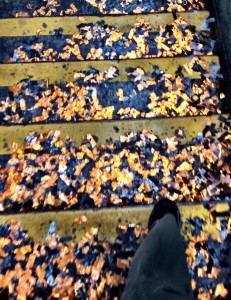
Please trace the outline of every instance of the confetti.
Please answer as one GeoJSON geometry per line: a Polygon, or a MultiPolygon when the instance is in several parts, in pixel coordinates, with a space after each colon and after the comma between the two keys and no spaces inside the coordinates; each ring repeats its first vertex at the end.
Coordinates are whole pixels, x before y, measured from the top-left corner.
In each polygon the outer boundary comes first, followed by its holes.
{"type": "MultiPolygon", "coordinates": [[[[204,1],[198,0],[181,1],[181,0],[170,0],[155,1],[143,0],[141,5],[140,1],[134,0],[102,0],[98,1],[94,0],[83,0],[73,3],[71,1],[67,1],[63,2],[59,0],[55,1],[53,0],[44,2],[40,7],[38,3],[35,4],[29,3],[24,7],[20,7],[21,11],[17,11],[14,15],[15,17],[36,16],[51,16],[68,15],[68,14],[80,16],[84,15],[111,14],[138,14],[143,13],[164,12],[168,12],[198,10],[204,10],[204,1]],[[77,8],[73,11],[69,11],[68,8],[74,4],[77,8]]],[[[10,5],[6,10],[6,11],[1,13],[1,17],[10,17],[9,12],[13,9],[10,5]]]]}
{"type": "MultiPolygon", "coordinates": [[[[126,278],[134,255],[139,246],[143,241],[148,232],[141,224],[132,224],[120,225],[116,228],[117,236],[114,242],[108,242],[106,238],[102,241],[98,239],[98,228],[91,227],[77,244],[71,242],[67,243],[63,238],[53,234],[44,242],[34,242],[21,227],[19,223],[9,221],[0,226],[0,251],[1,255],[0,278],[0,291],[7,289],[11,299],[39,298],[86,299],[120,299],[126,283],[126,278]]],[[[207,232],[202,229],[203,219],[194,218],[185,220],[192,226],[187,230],[191,237],[184,240],[189,271],[192,278],[192,287],[195,299],[203,299],[214,300],[214,295],[220,299],[229,299],[231,290],[231,265],[229,252],[230,246],[230,235],[222,242],[217,239],[212,239],[207,232]]]]}
{"type": "Polygon", "coordinates": [[[81,216],[74,219],[74,223],[79,224],[79,225],[83,224],[87,222],[87,217],[84,215],[81,216]]]}
{"type": "MultiPolygon", "coordinates": [[[[210,71],[212,66],[201,58],[195,58],[183,67],[194,71],[196,67],[200,66],[200,73],[201,78],[194,79],[184,74],[182,68],[179,69],[175,78],[170,75],[165,73],[155,66],[153,66],[153,73],[147,73],[141,68],[128,68],[127,72],[128,80],[124,82],[114,81],[119,74],[119,70],[113,66],[102,72],[92,68],[87,71],[74,74],[74,81],[60,85],[48,84],[45,80],[37,82],[30,80],[24,80],[9,88],[9,93],[5,93],[5,99],[1,94],[0,105],[0,124],[23,124],[43,122],[99,120],[110,119],[142,118],[205,115],[209,113],[220,113],[223,105],[225,107],[225,99],[221,96],[217,86],[220,74],[219,69],[211,76],[210,71]],[[209,73],[211,78],[205,76],[209,73]]],[[[183,139],[186,136],[182,130],[175,134],[183,139]]],[[[41,44],[36,44],[39,49],[41,44]]]]}
{"type": "MultiPolygon", "coordinates": [[[[17,37],[14,43],[19,45],[13,52],[8,60],[1,62],[15,63],[23,62],[46,61],[77,60],[102,60],[127,59],[142,58],[165,57],[172,57],[182,55],[212,55],[215,41],[213,40],[211,31],[196,30],[195,26],[192,25],[181,17],[179,17],[171,23],[159,26],[158,32],[153,32],[149,23],[144,21],[142,18],[137,18],[137,22],[129,29],[128,27],[128,33],[120,31],[117,26],[107,25],[103,20],[96,23],[85,23],[78,26],[79,32],[72,35],[68,35],[62,36],[62,30],[56,31],[53,39],[48,41],[46,36],[37,36],[35,41],[39,40],[43,45],[42,49],[37,49],[34,47],[35,43],[31,39],[21,44],[17,37]],[[57,52],[57,43],[60,50],[57,52]]],[[[7,44],[7,40],[3,42],[7,44]]]]}
{"type": "MultiPolygon", "coordinates": [[[[30,133],[26,138],[22,146],[13,145],[13,152],[10,158],[0,170],[0,202],[2,211],[14,211],[73,208],[83,209],[91,207],[105,207],[115,205],[151,204],[163,196],[175,201],[186,202],[220,201],[229,195],[231,185],[230,150],[231,137],[230,130],[212,125],[183,146],[174,137],[161,139],[151,131],[145,130],[139,133],[133,132],[124,135],[118,140],[110,144],[97,146],[95,139],[89,134],[85,138],[82,144],[78,147],[74,147],[68,136],[65,143],[60,140],[60,131],[49,132],[45,134],[30,133]]],[[[230,119],[223,118],[228,125],[230,119]]]]}

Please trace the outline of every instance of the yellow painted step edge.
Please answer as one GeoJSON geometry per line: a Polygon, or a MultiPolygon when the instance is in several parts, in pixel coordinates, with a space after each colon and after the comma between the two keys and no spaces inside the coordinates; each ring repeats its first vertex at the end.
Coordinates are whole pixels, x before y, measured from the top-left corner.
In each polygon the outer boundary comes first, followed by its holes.
{"type": "MultiPolygon", "coordinates": [[[[83,23],[83,18],[84,17],[72,16],[67,16],[63,17],[44,17],[24,18],[20,18],[0,19],[0,36],[4,37],[23,36],[31,36],[39,34],[44,35],[54,34],[54,29],[63,28],[63,34],[72,34],[77,32],[77,26],[83,23]]],[[[141,18],[149,22],[151,26],[153,31],[157,31],[159,25],[162,25],[170,23],[174,20],[173,14],[169,13],[163,13],[159,14],[133,15],[104,16],[102,17],[88,16],[84,18],[88,23],[93,23],[98,22],[103,20],[106,24],[110,25],[114,25],[118,26],[120,31],[127,32],[136,22],[136,18],[141,18]]],[[[177,16],[181,16],[193,25],[195,25],[197,29],[200,29],[203,24],[205,19],[209,17],[209,11],[197,11],[195,12],[186,12],[178,13],[177,16]]]]}
{"type": "MultiPolygon", "coordinates": [[[[67,83],[73,81],[75,73],[89,70],[91,67],[103,72],[113,66],[119,69],[119,76],[112,81],[127,81],[127,74],[126,69],[130,67],[134,68],[141,67],[146,72],[153,72],[153,66],[156,65],[163,71],[174,76],[178,68],[178,67],[190,62],[191,57],[175,57],[173,58],[153,58],[128,60],[114,61],[89,61],[67,62],[53,62],[31,63],[4,64],[0,64],[0,86],[11,86],[26,78],[30,78],[33,80],[48,80],[49,83],[67,83]]],[[[216,56],[201,56],[201,59],[209,63],[215,62],[219,66],[219,58],[216,56]]],[[[185,70],[185,75],[194,78],[200,78],[201,74],[198,72],[194,72],[190,75],[185,70]]]]}
{"type": "MultiPolygon", "coordinates": [[[[40,213],[12,214],[14,215],[0,215],[0,224],[1,224],[8,220],[20,221],[22,226],[35,241],[44,241],[51,221],[57,221],[57,227],[56,234],[62,237],[70,237],[73,242],[78,242],[86,232],[86,231],[92,227],[99,227],[99,238],[102,239],[105,237],[113,242],[117,235],[116,230],[116,226],[120,224],[135,223],[141,223],[145,228],[147,225],[148,219],[152,209],[152,205],[148,207],[113,208],[108,209],[79,211],[46,212],[40,213]],[[83,215],[87,216],[87,222],[81,225],[74,223],[75,218],[83,215]]],[[[219,217],[217,220],[217,224],[212,224],[210,218],[208,210],[204,208],[202,204],[190,205],[186,205],[180,204],[179,207],[181,214],[183,224],[182,229],[182,234],[186,240],[190,237],[191,230],[189,230],[190,225],[185,223],[187,219],[197,217],[201,218],[205,221],[205,225],[203,226],[203,230],[209,232],[213,238],[217,238],[219,235],[219,217]]],[[[216,204],[216,211],[228,211],[229,209],[228,205],[224,203],[216,204]]]]}
{"type": "MultiPolygon", "coordinates": [[[[41,133],[45,133],[51,130],[61,130],[61,140],[65,141],[67,134],[72,139],[75,146],[79,146],[82,140],[82,137],[87,135],[89,133],[98,137],[98,145],[106,143],[108,139],[116,140],[125,133],[133,131],[152,130],[161,138],[175,136],[176,129],[183,128],[186,135],[186,139],[181,141],[182,145],[197,136],[204,128],[206,123],[206,116],[194,116],[192,117],[180,117],[168,118],[132,120],[104,121],[96,121],[73,123],[38,124],[32,125],[4,126],[0,126],[0,155],[11,153],[11,146],[13,142],[17,143],[18,145],[22,145],[23,141],[30,131],[41,133]]],[[[211,121],[216,124],[219,124],[219,115],[215,115],[211,117],[211,121]]]]}

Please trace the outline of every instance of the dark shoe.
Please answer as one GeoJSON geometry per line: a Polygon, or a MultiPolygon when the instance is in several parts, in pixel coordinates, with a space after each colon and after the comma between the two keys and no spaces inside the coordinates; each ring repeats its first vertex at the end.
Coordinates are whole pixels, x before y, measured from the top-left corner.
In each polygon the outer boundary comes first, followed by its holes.
{"type": "Polygon", "coordinates": [[[0,299],[3,300],[9,300],[9,292],[8,288],[3,288],[1,289],[0,290],[0,299]]]}
{"type": "Polygon", "coordinates": [[[179,230],[181,227],[181,218],[179,210],[176,204],[172,201],[168,199],[164,198],[160,200],[155,204],[153,209],[149,218],[148,225],[148,229],[151,230],[151,229],[157,220],[161,219],[163,216],[169,213],[170,213],[175,217],[179,230]]]}

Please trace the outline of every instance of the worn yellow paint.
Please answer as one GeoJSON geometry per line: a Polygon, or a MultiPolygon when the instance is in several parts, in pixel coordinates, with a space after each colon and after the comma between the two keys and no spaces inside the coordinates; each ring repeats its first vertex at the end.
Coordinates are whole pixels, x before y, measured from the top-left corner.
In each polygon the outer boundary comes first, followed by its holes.
{"type": "MultiPolygon", "coordinates": [[[[0,19],[0,26],[1,30],[0,32],[0,36],[10,37],[15,36],[28,36],[37,35],[39,30],[39,35],[45,35],[54,34],[54,29],[63,28],[63,34],[72,34],[78,31],[77,26],[82,24],[82,20],[76,16],[65,16],[63,17],[42,17],[28,18],[0,19]]],[[[109,25],[114,25],[118,26],[120,31],[127,32],[136,22],[137,17],[141,18],[149,22],[152,27],[152,31],[157,31],[159,25],[162,25],[170,23],[174,20],[172,13],[163,13],[161,14],[132,15],[103,16],[103,17],[90,16],[84,17],[87,23],[93,23],[97,22],[102,21],[109,25]]],[[[202,25],[204,20],[209,16],[209,11],[200,11],[196,13],[187,12],[179,13],[178,12],[178,16],[181,16],[194,25],[199,29],[202,25]]]]}
{"type": "MultiPolygon", "coordinates": [[[[148,219],[152,209],[151,207],[116,208],[96,210],[76,211],[49,212],[39,213],[32,213],[8,215],[0,215],[0,224],[8,220],[20,221],[22,226],[34,240],[43,241],[45,238],[51,221],[57,221],[57,229],[56,233],[60,236],[65,237],[71,237],[72,241],[79,241],[86,231],[92,227],[99,227],[99,238],[103,239],[104,237],[113,242],[117,234],[116,233],[116,226],[120,224],[135,223],[141,223],[144,227],[147,225],[148,219]],[[74,219],[84,214],[87,218],[87,222],[81,225],[74,224],[74,219]]],[[[179,205],[183,223],[182,230],[183,235],[187,240],[190,236],[190,231],[189,229],[190,225],[186,223],[187,218],[200,217],[205,221],[204,230],[210,233],[213,238],[217,238],[219,234],[218,228],[219,218],[215,224],[211,223],[208,210],[205,209],[202,204],[192,205],[183,205],[179,205]]],[[[217,204],[219,211],[224,211],[229,210],[228,204],[217,204]]]]}
{"type": "MultiPolygon", "coordinates": [[[[188,117],[166,118],[154,119],[132,120],[110,121],[94,121],[74,123],[39,124],[23,126],[22,125],[16,126],[0,126],[0,154],[11,154],[11,146],[13,142],[17,143],[18,145],[22,144],[24,139],[30,131],[41,133],[47,132],[50,130],[61,130],[61,139],[64,140],[67,134],[73,140],[73,144],[76,146],[80,145],[83,136],[85,136],[89,133],[98,137],[98,145],[106,142],[110,139],[113,141],[117,140],[122,134],[133,131],[142,131],[143,129],[152,130],[162,138],[170,137],[175,135],[175,131],[178,127],[183,128],[186,134],[186,139],[181,142],[184,143],[189,141],[205,128],[206,116],[199,116],[197,117],[188,117]]],[[[218,115],[215,115],[211,117],[212,122],[219,124],[218,115]]]]}
{"type": "MultiPolygon", "coordinates": [[[[132,130],[139,131],[143,129],[151,129],[163,138],[174,135],[175,131],[178,127],[183,127],[187,136],[185,142],[189,140],[204,128],[205,122],[205,117],[189,117],[185,118],[174,118],[150,120],[137,120],[102,122],[91,122],[56,124],[52,124],[0,127],[0,154],[10,154],[12,141],[20,145],[30,131],[35,131],[40,133],[58,129],[62,131],[61,137],[64,141],[67,134],[73,139],[75,145],[79,145],[83,136],[90,133],[99,137],[98,144],[103,143],[110,138],[114,141],[122,134],[132,130]]],[[[21,221],[23,228],[27,230],[29,235],[36,240],[44,240],[51,220],[55,220],[57,224],[57,234],[64,237],[70,236],[73,241],[78,241],[85,232],[92,226],[99,227],[99,239],[106,237],[112,242],[116,236],[116,225],[129,222],[146,224],[152,207],[136,207],[113,209],[80,211],[35,213],[8,215],[0,215],[0,224],[10,219],[21,221]],[[76,217],[85,214],[88,220],[85,225],[77,225],[73,222],[76,217]],[[77,229],[76,233],[72,229],[77,229]]],[[[30,77],[35,80],[47,79],[50,83],[72,81],[74,73],[86,70],[92,67],[101,71],[107,69],[112,65],[118,67],[120,75],[116,80],[123,81],[127,80],[126,67],[141,67],[147,72],[152,71],[152,66],[157,65],[164,71],[173,75],[179,66],[190,60],[186,57],[180,58],[166,58],[133,60],[117,62],[108,61],[82,62],[11,64],[0,65],[0,86],[10,86],[25,78],[30,77]]],[[[61,27],[64,34],[72,34],[77,31],[77,26],[81,24],[81,20],[77,17],[66,17],[52,17],[1,19],[0,24],[1,31],[0,36],[5,37],[38,35],[38,29],[41,35],[54,34],[54,29],[61,27]]],[[[180,208],[184,224],[182,230],[183,235],[187,238],[188,233],[185,221],[188,217],[198,216],[204,219],[206,223],[205,228],[214,237],[218,237],[218,230],[216,226],[211,224],[208,211],[201,205],[182,205],[180,208]]],[[[136,21],[137,16],[126,16],[85,17],[87,22],[92,23],[103,20],[109,25],[117,25],[121,31],[127,32],[136,21]]],[[[151,14],[138,16],[150,23],[153,31],[158,30],[158,26],[173,22],[173,15],[169,13],[165,14],[151,14]]],[[[181,16],[199,29],[210,14],[206,11],[193,13],[180,13],[176,16],[181,16]]],[[[204,58],[208,61],[214,60],[218,63],[218,57],[211,56],[204,58]]],[[[228,207],[223,204],[219,205],[219,211],[228,207]]],[[[217,116],[213,116],[212,121],[217,123],[217,116]]],[[[193,73],[193,77],[198,78],[199,74],[193,73]]]]}
{"type": "MultiPolygon", "coordinates": [[[[48,80],[49,83],[65,83],[73,81],[75,73],[85,71],[92,67],[100,71],[108,70],[112,65],[119,69],[119,77],[118,77],[112,81],[127,81],[127,74],[126,69],[130,67],[135,68],[140,67],[147,72],[153,72],[153,66],[156,65],[162,70],[171,75],[174,76],[179,66],[189,62],[191,57],[176,57],[174,58],[159,58],[145,59],[125,60],[117,62],[115,61],[90,61],[68,62],[53,62],[31,63],[4,64],[0,64],[0,86],[11,86],[23,79],[30,78],[34,80],[48,80]]],[[[220,59],[216,56],[202,56],[202,59],[210,63],[213,61],[218,65],[220,59]]],[[[185,74],[194,78],[200,78],[200,73],[194,71],[191,75],[184,71],[185,74]]]]}

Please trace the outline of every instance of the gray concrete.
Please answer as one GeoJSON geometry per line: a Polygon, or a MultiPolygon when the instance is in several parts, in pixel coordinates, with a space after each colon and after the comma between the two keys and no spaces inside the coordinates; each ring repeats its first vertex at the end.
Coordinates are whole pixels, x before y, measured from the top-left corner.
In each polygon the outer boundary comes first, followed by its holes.
{"type": "Polygon", "coordinates": [[[222,71],[225,77],[226,81],[226,86],[228,94],[229,100],[229,102],[228,107],[230,112],[231,110],[231,0],[213,0],[213,5],[215,17],[217,21],[218,29],[218,40],[219,44],[218,49],[220,53],[221,64],[222,66],[222,71]]]}

